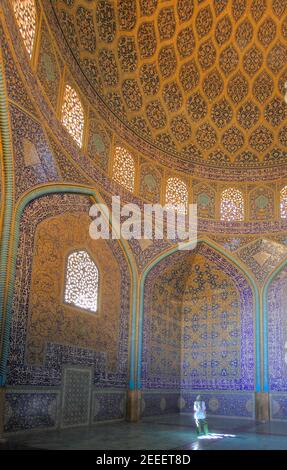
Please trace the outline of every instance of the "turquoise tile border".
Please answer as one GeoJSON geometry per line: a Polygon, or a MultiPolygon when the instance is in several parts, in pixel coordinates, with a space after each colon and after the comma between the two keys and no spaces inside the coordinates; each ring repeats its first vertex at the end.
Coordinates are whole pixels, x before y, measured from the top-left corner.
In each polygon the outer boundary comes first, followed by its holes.
{"type": "MultiPolygon", "coordinates": [[[[0,127],[2,146],[3,149],[2,172],[1,178],[4,177],[4,185],[3,189],[4,193],[2,198],[3,212],[3,222],[1,235],[0,256],[0,356],[1,354],[1,347],[7,350],[9,338],[5,333],[4,304],[6,284],[9,260],[9,246],[13,213],[14,191],[13,158],[11,138],[10,133],[8,108],[4,72],[4,64],[2,58],[1,49],[0,52],[0,127]]],[[[4,385],[3,380],[3,376],[5,368],[1,359],[0,364],[0,386],[4,385]]]]}

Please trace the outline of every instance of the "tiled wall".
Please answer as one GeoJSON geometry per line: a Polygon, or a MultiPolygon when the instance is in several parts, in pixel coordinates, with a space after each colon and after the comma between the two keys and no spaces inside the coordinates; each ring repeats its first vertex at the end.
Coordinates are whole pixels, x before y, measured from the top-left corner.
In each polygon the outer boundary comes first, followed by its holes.
{"type": "Polygon", "coordinates": [[[272,420],[287,421],[287,393],[271,393],[270,396],[270,419],[272,420]]]}
{"type": "Polygon", "coordinates": [[[8,389],[6,395],[5,409],[4,430],[6,432],[16,432],[33,429],[52,429],[57,427],[58,421],[58,416],[60,400],[60,395],[59,390],[54,391],[48,390],[44,390],[8,389]]]}
{"type": "Polygon", "coordinates": [[[236,417],[254,419],[255,417],[255,397],[254,393],[243,392],[237,393],[218,392],[214,391],[210,392],[202,391],[190,392],[186,391],[181,393],[181,399],[180,403],[181,407],[181,412],[193,413],[193,405],[197,395],[199,394],[206,403],[207,411],[207,415],[213,416],[236,417]]]}
{"type": "Polygon", "coordinates": [[[174,391],[162,390],[149,390],[143,392],[142,396],[141,405],[141,416],[144,417],[150,416],[161,415],[178,412],[180,403],[180,393],[174,391]]]}
{"type": "Polygon", "coordinates": [[[84,224],[91,202],[83,196],[56,195],[39,198],[27,206],[21,221],[11,328],[6,403],[5,432],[12,432],[29,429],[63,427],[88,424],[93,422],[111,419],[123,419],[126,414],[126,393],[128,378],[128,352],[130,280],[125,259],[117,242],[112,242],[107,250],[102,246],[95,247],[95,255],[100,272],[100,286],[102,293],[99,302],[99,312],[92,314],[66,306],[61,298],[65,263],[57,262],[63,256],[62,243],[68,243],[66,248],[85,247],[92,253],[91,243],[96,243],[92,239],[88,240],[88,227],[84,224]],[[54,274],[59,278],[52,282],[54,274]],[[61,219],[64,224],[61,230],[61,219]]]}
{"type": "MultiPolygon", "coordinates": [[[[232,417],[251,419],[255,419],[255,394],[247,392],[239,392],[193,391],[184,391],[180,393],[169,391],[150,390],[142,392],[142,400],[141,413],[142,417],[155,416],[159,416],[172,413],[189,413],[193,415],[193,409],[194,401],[199,393],[206,404],[207,410],[207,416],[232,417]]],[[[287,397],[285,397],[285,412],[287,409],[287,397]]],[[[287,411],[286,413],[287,420],[287,411]]]]}
{"type": "Polygon", "coordinates": [[[286,315],[287,301],[286,290],[287,270],[286,266],[274,279],[269,287],[267,303],[268,311],[268,360],[269,383],[270,391],[274,392],[278,391],[287,392],[287,328],[286,315]]]}
{"type": "Polygon", "coordinates": [[[155,266],[147,278],[145,288],[146,295],[144,306],[142,375],[143,395],[142,416],[180,411],[189,412],[193,411],[193,402],[198,390],[205,390],[210,413],[225,416],[238,416],[250,418],[254,416],[254,383],[255,363],[254,344],[255,324],[254,301],[251,288],[243,274],[231,263],[217,252],[204,244],[200,244],[193,253],[177,253],[165,259],[155,266]]]}
{"type": "MultiPolygon", "coordinates": [[[[121,311],[120,349],[116,372],[106,371],[107,351],[100,351],[49,341],[45,346],[44,364],[26,364],[29,290],[32,268],[34,233],[39,220],[52,215],[75,208],[87,210],[88,205],[83,200],[56,195],[31,204],[22,223],[17,265],[17,276],[12,320],[11,341],[6,399],[5,430],[9,432],[41,428],[54,428],[60,425],[69,425],[113,419],[122,419],[125,415],[127,382],[128,342],[129,279],[118,247],[114,247],[121,268],[123,301],[121,311]],[[85,417],[72,416],[77,410],[68,410],[67,418],[63,422],[63,369],[68,364],[82,368],[92,367],[92,392],[85,395],[89,402],[85,417]]],[[[242,275],[213,251],[208,260],[225,267],[225,274],[237,283],[239,295],[229,301],[240,302],[242,318],[236,320],[235,331],[240,333],[240,339],[233,349],[234,357],[232,367],[217,366],[216,384],[210,375],[205,377],[202,370],[195,380],[191,371],[192,353],[188,347],[188,339],[183,339],[185,360],[183,369],[189,376],[179,373],[182,361],[177,341],[180,334],[180,321],[178,317],[181,293],[177,285],[156,284],[152,299],[147,297],[145,307],[142,376],[144,388],[142,404],[142,416],[180,411],[191,412],[196,392],[191,392],[190,388],[203,388],[202,394],[207,403],[209,415],[254,417],[254,332],[252,320],[252,297],[250,287],[242,275]],[[160,291],[163,286],[176,301],[164,314],[161,309],[164,296],[160,291]]],[[[96,118],[90,130],[88,157],[83,154],[61,135],[59,123],[53,116],[37,86],[33,82],[34,102],[26,89],[25,80],[32,81],[26,59],[18,69],[8,44],[13,43],[18,53],[22,47],[16,38],[12,15],[8,22],[14,34],[12,41],[5,40],[5,33],[1,26],[1,44],[7,79],[7,91],[10,101],[10,112],[15,164],[16,199],[35,184],[62,180],[88,182],[82,175],[78,175],[73,159],[96,181],[107,189],[111,189],[111,181],[98,170],[93,161],[95,151],[90,145],[94,133],[104,139],[99,148],[105,148],[98,166],[107,170],[111,137],[110,133],[96,118]],[[69,155],[69,161],[52,145],[38,120],[38,108],[47,118],[46,125],[53,131],[69,155]]],[[[286,282],[283,273],[270,287],[268,300],[269,356],[270,387],[273,392],[270,398],[271,419],[287,419],[287,368],[285,359],[286,327],[285,323],[286,300],[284,295],[286,282]]],[[[232,251],[225,238],[228,232],[232,244],[241,242],[242,238],[235,239],[233,233],[249,235],[276,232],[279,243],[286,245],[286,222],[274,219],[274,191],[279,192],[280,184],[262,188],[255,183],[249,185],[246,201],[252,222],[229,225],[208,219],[200,221],[200,230],[205,233],[215,232],[214,238],[227,249],[232,251]],[[262,195],[270,201],[265,212],[259,204],[262,195]]],[[[263,246],[261,240],[255,248],[246,240],[247,247],[236,255],[250,268],[258,282],[263,283],[268,275],[286,254],[285,250],[274,256],[279,247],[263,246]],[[266,263],[253,261],[256,252],[271,255],[266,263]]],[[[141,195],[151,200],[158,200],[162,174],[146,167],[147,160],[143,159],[142,172],[152,173],[157,183],[155,194],[148,194],[141,187],[141,195]]],[[[215,198],[213,189],[203,180],[208,186],[200,189],[199,194],[210,195],[210,206],[201,213],[202,217],[214,218],[215,198]]],[[[43,62],[38,64],[39,78],[51,103],[55,105],[57,96],[52,93],[59,85],[58,73],[52,89],[48,88],[42,73],[43,62]]],[[[144,266],[162,247],[138,250],[139,267],[144,266]]],[[[186,279],[185,266],[180,267],[181,257],[179,253],[178,264],[169,271],[169,281],[180,271],[179,279],[186,279]]],[[[201,184],[201,177],[213,179],[215,174],[199,169],[195,186],[201,184]]],[[[270,179],[269,168],[260,169],[255,179],[270,179]]],[[[46,45],[61,70],[63,64],[48,41],[46,45]]],[[[237,173],[238,180],[245,180],[248,172],[243,166],[237,173]]],[[[160,272],[158,268],[152,272],[149,282],[152,287],[160,272]]],[[[46,36],[47,24],[43,22],[43,40],[46,36]]],[[[274,175],[280,177],[280,167],[274,169],[274,175]]],[[[45,46],[41,41],[40,58],[45,46]]],[[[202,268],[199,274],[201,280],[205,273],[202,268]]],[[[218,192],[222,186],[213,184],[218,192]]],[[[218,278],[217,269],[212,274],[218,278]]],[[[19,66],[23,51],[19,55],[19,66]]],[[[168,267],[168,259],[163,268],[168,267]]]]}
{"type": "Polygon", "coordinates": [[[6,393],[5,406],[4,429],[4,433],[13,433],[41,429],[40,430],[62,428],[73,426],[88,425],[103,421],[124,419],[126,415],[126,389],[98,389],[93,387],[86,390],[86,394],[81,391],[73,395],[82,398],[77,403],[70,403],[69,406],[65,406],[64,393],[64,387],[61,388],[41,388],[34,389],[8,388],[6,393]]]}

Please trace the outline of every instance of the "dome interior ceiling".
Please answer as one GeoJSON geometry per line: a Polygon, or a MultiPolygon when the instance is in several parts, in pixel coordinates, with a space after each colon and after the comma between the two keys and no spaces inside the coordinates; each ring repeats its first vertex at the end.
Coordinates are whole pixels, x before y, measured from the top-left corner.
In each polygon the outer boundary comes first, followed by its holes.
{"type": "Polygon", "coordinates": [[[53,0],[53,7],[64,35],[84,73],[97,92],[117,116],[140,135],[165,151],[179,155],[184,160],[216,164],[253,166],[286,162],[287,134],[287,107],[284,101],[284,85],[287,78],[287,0],[115,0],[53,0]]]}

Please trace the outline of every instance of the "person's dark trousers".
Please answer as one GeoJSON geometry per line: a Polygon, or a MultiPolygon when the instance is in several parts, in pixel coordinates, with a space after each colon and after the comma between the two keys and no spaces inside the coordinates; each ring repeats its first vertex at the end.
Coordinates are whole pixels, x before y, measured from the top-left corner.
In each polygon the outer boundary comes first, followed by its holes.
{"type": "Polygon", "coordinates": [[[207,435],[208,433],[208,424],[206,419],[197,419],[196,422],[196,429],[197,435],[207,435]]]}

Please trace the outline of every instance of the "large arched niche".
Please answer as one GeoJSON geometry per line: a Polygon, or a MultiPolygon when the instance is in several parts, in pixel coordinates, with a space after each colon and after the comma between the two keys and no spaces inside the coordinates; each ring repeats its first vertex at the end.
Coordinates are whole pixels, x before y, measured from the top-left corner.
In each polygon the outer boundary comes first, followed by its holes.
{"type": "Polygon", "coordinates": [[[265,341],[267,341],[268,359],[265,364],[265,368],[268,375],[268,386],[270,394],[270,419],[287,420],[287,313],[287,294],[286,290],[287,276],[287,262],[275,275],[268,286],[267,297],[267,318],[265,318],[266,324],[266,334],[265,341]]]}
{"type": "Polygon", "coordinates": [[[89,236],[89,209],[93,201],[85,195],[63,193],[46,195],[34,200],[27,205],[21,218],[11,322],[10,345],[8,362],[5,428],[7,432],[28,429],[87,424],[102,420],[125,417],[125,404],[128,379],[128,347],[131,279],[126,259],[117,240],[92,240],[89,236]],[[99,312],[93,313],[65,304],[63,296],[65,267],[68,254],[77,249],[85,249],[98,266],[100,278],[99,312]]]}
{"type": "Polygon", "coordinates": [[[141,382],[143,391],[143,415],[179,410],[187,412],[193,410],[193,400],[200,390],[207,402],[210,414],[254,418],[255,360],[255,302],[253,290],[243,272],[224,256],[206,243],[200,242],[194,251],[179,251],[162,259],[147,275],[144,287],[144,304],[141,382]]]}

